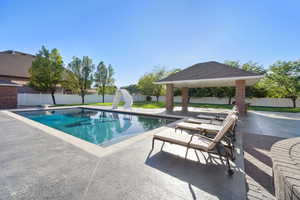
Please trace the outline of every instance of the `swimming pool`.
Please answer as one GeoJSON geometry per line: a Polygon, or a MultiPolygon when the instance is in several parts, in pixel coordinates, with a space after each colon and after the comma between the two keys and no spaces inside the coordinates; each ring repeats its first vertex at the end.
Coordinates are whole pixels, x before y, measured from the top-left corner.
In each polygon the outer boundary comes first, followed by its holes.
{"type": "Polygon", "coordinates": [[[59,130],[76,137],[100,146],[107,146],[141,133],[160,127],[177,120],[172,118],[164,118],[141,115],[107,111],[83,108],[73,108],[69,109],[46,110],[30,111],[21,111],[15,112],[18,114],[35,121],[48,126],[59,130]]]}

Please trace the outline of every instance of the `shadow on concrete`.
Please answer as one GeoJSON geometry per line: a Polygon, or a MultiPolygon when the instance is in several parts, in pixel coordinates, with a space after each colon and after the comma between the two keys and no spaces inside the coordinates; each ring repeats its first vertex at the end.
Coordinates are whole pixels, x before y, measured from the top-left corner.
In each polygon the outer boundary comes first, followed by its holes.
{"type": "MultiPolygon", "coordinates": [[[[250,154],[250,155],[254,157],[259,161],[263,163],[269,167],[272,168],[272,162],[271,158],[267,155],[258,151],[256,147],[250,146],[251,147],[247,147],[245,151],[250,154]]],[[[267,151],[269,151],[268,149],[267,151]]]]}
{"type": "Polygon", "coordinates": [[[145,163],[149,166],[169,175],[174,177],[182,181],[187,183],[191,195],[193,199],[201,199],[201,196],[199,195],[199,191],[204,191],[208,193],[221,199],[240,199],[238,186],[239,176],[243,176],[241,172],[237,168],[233,168],[236,173],[232,176],[228,176],[226,172],[227,168],[224,162],[220,162],[219,157],[211,156],[207,156],[211,158],[206,158],[206,163],[198,161],[193,161],[179,157],[164,151],[161,151],[153,155],[148,158],[145,163]]]}
{"type": "MultiPolygon", "coordinates": [[[[274,195],[273,178],[272,176],[268,175],[265,171],[261,170],[258,166],[254,164],[250,161],[247,159],[245,159],[244,162],[245,162],[246,170],[246,174],[255,180],[261,186],[265,189],[271,194],[274,195]]],[[[247,183],[246,186],[247,191],[249,191],[249,188],[247,183]]]]}
{"type": "MultiPolygon", "coordinates": [[[[273,177],[269,175],[272,168],[272,161],[269,155],[270,150],[273,144],[280,140],[285,139],[278,137],[270,136],[254,134],[243,134],[243,146],[244,152],[249,153],[249,157],[246,153],[244,157],[245,170],[246,174],[254,180],[259,186],[264,188],[267,191],[274,196],[273,177]]],[[[251,189],[248,182],[246,185],[247,192],[251,189]]]]}

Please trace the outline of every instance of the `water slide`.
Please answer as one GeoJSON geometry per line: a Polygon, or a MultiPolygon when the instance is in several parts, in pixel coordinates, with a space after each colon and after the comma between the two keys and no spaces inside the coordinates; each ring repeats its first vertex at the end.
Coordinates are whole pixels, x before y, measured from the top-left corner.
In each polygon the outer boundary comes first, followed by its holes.
{"type": "Polygon", "coordinates": [[[122,97],[123,97],[124,103],[125,101],[124,108],[125,109],[131,109],[133,103],[133,99],[132,97],[127,90],[123,89],[118,89],[116,92],[116,93],[113,100],[113,109],[117,109],[122,97]]]}

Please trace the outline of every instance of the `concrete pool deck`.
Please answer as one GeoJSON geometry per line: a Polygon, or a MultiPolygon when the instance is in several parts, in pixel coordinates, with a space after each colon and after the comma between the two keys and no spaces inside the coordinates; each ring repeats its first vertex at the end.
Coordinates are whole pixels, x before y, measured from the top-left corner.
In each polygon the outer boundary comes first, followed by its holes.
{"type": "MultiPolygon", "coordinates": [[[[7,113],[0,111],[0,171],[0,199],[149,199],[246,199],[273,199],[271,163],[267,153],[272,143],[286,137],[296,136],[300,125],[300,118],[299,113],[275,113],[250,111],[248,115],[239,122],[237,130],[239,138],[237,145],[237,158],[235,168],[236,172],[233,177],[228,177],[225,173],[227,167],[221,164],[219,158],[206,155],[190,150],[186,161],[185,157],[185,148],[167,144],[163,146],[163,151],[160,151],[162,146],[158,142],[155,146],[155,151],[148,157],[150,151],[152,134],[156,131],[163,131],[171,128],[162,128],[139,135],[114,145],[105,148],[90,144],[78,139],[71,138],[66,134],[41,126],[32,126],[31,121],[25,121],[7,113]],[[203,156],[210,159],[204,161],[203,156]],[[241,142],[243,135],[244,146],[241,142]]],[[[165,115],[163,109],[134,109],[132,111],[143,113],[165,115]]],[[[194,115],[198,112],[209,112],[213,113],[219,111],[218,109],[204,109],[194,108],[188,115],[194,115]]],[[[179,108],[174,114],[180,116],[179,108]]],[[[107,109],[107,107],[95,107],[93,108],[107,109]]]]}
{"type": "Polygon", "coordinates": [[[131,199],[246,199],[245,175],[244,171],[240,137],[238,137],[237,148],[237,156],[234,167],[235,173],[231,178],[226,175],[226,167],[218,157],[206,155],[190,150],[185,160],[186,149],[175,145],[165,144],[161,152],[162,145],[157,141],[154,150],[149,157],[152,135],[156,131],[166,131],[173,128],[167,127],[142,134],[119,143],[99,150],[99,154],[86,151],[55,135],[51,135],[45,130],[33,126],[4,112],[0,112],[0,125],[1,129],[0,136],[0,199],[131,199]]]}

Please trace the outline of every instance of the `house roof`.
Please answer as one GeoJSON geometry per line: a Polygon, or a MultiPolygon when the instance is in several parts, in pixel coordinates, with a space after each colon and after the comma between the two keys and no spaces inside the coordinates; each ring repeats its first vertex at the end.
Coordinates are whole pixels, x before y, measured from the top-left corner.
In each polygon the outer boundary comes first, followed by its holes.
{"type": "Polygon", "coordinates": [[[158,84],[174,84],[175,87],[212,87],[231,86],[235,86],[235,80],[246,80],[246,85],[251,85],[257,82],[260,78],[264,77],[261,75],[256,73],[243,70],[238,68],[234,68],[222,63],[212,61],[210,62],[199,63],[185,69],[169,76],[156,82],[158,84]]]}
{"type": "Polygon", "coordinates": [[[29,78],[29,74],[28,71],[32,64],[32,62],[35,58],[35,56],[30,54],[20,52],[16,51],[8,50],[9,51],[4,51],[0,52],[0,76],[9,76],[16,77],[29,78]]]}

